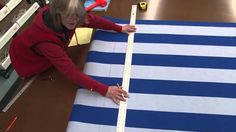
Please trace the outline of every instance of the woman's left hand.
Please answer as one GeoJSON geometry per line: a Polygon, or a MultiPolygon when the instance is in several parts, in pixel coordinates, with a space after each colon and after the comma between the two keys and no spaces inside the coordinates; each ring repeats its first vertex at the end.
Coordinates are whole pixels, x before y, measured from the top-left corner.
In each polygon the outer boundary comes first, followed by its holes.
{"type": "Polygon", "coordinates": [[[131,32],[135,32],[136,31],[136,27],[133,25],[125,25],[123,26],[122,27],[122,31],[123,33],[127,33],[127,34],[131,32]]]}
{"type": "Polygon", "coordinates": [[[127,100],[125,99],[129,97],[128,93],[124,90],[122,90],[121,86],[110,86],[109,85],[108,90],[106,94],[106,97],[111,98],[109,99],[113,99],[111,100],[117,104],[119,104],[120,101],[125,101],[127,100]]]}

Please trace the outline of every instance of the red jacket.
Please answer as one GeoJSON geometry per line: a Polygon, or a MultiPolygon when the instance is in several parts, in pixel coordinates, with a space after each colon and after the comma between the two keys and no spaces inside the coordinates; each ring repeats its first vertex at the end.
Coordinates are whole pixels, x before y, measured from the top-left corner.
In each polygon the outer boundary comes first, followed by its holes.
{"type": "MultiPolygon", "coordinates": [[[[76,84],[89,89],[94,90],[98,92],[103,95],[107,93],[108,86],[100,83],[94,80],[79,70],[68,56],[66,50],[69,44],[69,41],[72,37],[75,31],[76,30],[67,30],[66,32],[62,33],[57,32],[47,26],[44,21],[43,15],[50,7],[46,6],[40,10],[37,14],[31,26],[30,26],[15,38],[13,40],[10,46],[10,57],[12,65],[20,77],[28,77],[42,72],[46,70],[53,65],[56,68],[61,72],[69,79],[76,83],[76,84]]],[[[86,27],[99,28],[107,30],[114,30],[120,33],[122,27],[112,22],[100,17],[91,14],[86,18],[89,20],[89,24],[85,25],[86,27]]]]}

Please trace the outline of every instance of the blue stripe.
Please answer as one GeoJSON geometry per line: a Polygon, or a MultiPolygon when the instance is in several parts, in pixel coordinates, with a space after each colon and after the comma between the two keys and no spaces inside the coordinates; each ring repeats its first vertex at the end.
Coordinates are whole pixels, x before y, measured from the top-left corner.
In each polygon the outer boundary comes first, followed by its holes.
{"type": "Polygon", "coordinates": [[[128,35],[123,33],[110,32],[99,30],[97,31],[96,32],[96,33],[93,39],[94,40],[101,40],[105,41],[118,42],[127,42],[128,38],[128,35]],[[105,36],[107,37],[104,37],[105,36]]]}
{"type": "Polygon", "coordinates": [[[71,114],[70,121],[76,121],[90,123],[98,124],[111,125],[115,125],[115,123],[117,120],[118,109],[114,109],[100,108],[87,106],[81,105],[73,105],[72,113],[71,114]],[[108,113],[103,113],[106,112],[108,113]]]}
{"type": "MultiPolygon", "coordinates": [[[[200,22],[184,21],[172,21],[156,20],[138,20],[137,19],[136,24],[141,24],[158,25],[171,25],[188,26],[199,26],[216,27],[236,27],[236,23],[232,23],[228,22],[227,23],[221,22],[200,22]]],[[[116,19],[117,18],[107,17],[103,17],[106,18],[116,23],[124,24],[128,24],[129,22],[128,20],[116,19]]]]}
{"type": "MultiPolygon", "coordinates": [[[[128,110],[126,119],[126,127],[135,127],[142,128],[161,129],[176,130],[195,131],[217,131],[217,132],[221,131],[223,132],[236,131],[236,127],[235,124],[236,120],[236,116],[213,115],[203,114],[182,113],[168,112],[150,111],[132,110],[128,110]]],[[[90,123],[106,125],[111,125],[116,126],[117,117],[118,109],[108,108],[95,107],[80,105],[74,105],[72,113],[70,120],[73,121],[83,122],[90,123]]]]}
{"type": "Polygon", "coordinates": [[[123,53],[109,53],[101,52],[93,51],[89,51],[88,57],[87,58],[87,62],[97,62],[101,63],[116,64],[124,64],[125,58],[125,54],[123,53]]]}
{"type": "Polygon", "coordinates": [[[206,36],[202,36],[184,35],[180,35],[162,34],[135,34],[134,39],[135,42],[150,43],[163,43],[180,44],[186,44],[203,45],[208,45],[225,46],[236,46],[236,37],[220,37],[206,36]]]}
{"type": "MultiPolygon", "coordinates": [[[[187,67],[204,68],[208,68],[227,69],[236,69],[236,58],[215,57],[209,57],[191,56],[171,55],[165,55],[137,54],[133,54],[132,63],[132,65],[138,65],[157,66],[161,66],[182,67],[187,67]]],[[[88,62],[94,62],[112,64],[124,64],[125,57],[125,53],[109,53],[93,51],[90,51],[88,57],[88,62]]]]}
{"type": "Polygon", "coordinates": [[[136,65],[140,65],[159,66],[164,66],[183,67],[188,67],[205,68],[209,68],[228,69],[236,69],[236,58],[232,58],[216,57],[209,57],[191,56],[172,55],[157,55],[137,54],[133,54],[132,63],[132,64],[136,65]]]}
{"type": "Polygon", "coordinates": [[[180,35],[162,34],[135,34],[134,42],[151,43],[165,43],[178,44],[182,44],[199,45],[208,45],[225,46],[236,46],[236,37],[219,37],[213,36],[215,37],[209,36],[203,36],[185,35],[180,35]]]}
{"type": "MultiPolygon", "coordinates": [[[[129,92],[132,93],[154,94],[156,94],[175,95],[192,96],[215,97],[236,98],[236,84],[226,83],[220,83],[200,82],[180,81],[160,80],[155,80],[135,79],[131,79],[130,81],[130,85],[129,92]]],[[[112,78],[104,77],[90,76],[93,78],[98,81],[111,86],[116,84],[117,83],[122,84],[122,79],[120,78],[112,78]]]]}
{"type": "MultiPolygon", "coordinates": [[[[151,43],[162,43],[181,44],[200,45],[206,45],[225,46],[236,46],[236,37],[231,37],[209,36],[189,35],[181,35],[161,34],[146,34],[136,33],[134,38],[134,42],[151,43]]],[[[95,36],[94,39],[95,40],[100,40],[114,42],[127,42],[127,40],[128,36],[125,34],[120,34],[103,31],[97,31],[95,36]]]]}

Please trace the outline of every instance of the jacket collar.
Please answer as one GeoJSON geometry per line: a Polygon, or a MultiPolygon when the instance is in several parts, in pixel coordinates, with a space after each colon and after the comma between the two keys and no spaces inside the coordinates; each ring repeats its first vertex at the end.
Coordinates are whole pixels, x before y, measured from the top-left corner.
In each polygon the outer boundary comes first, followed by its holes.
{"type": "Polygon", "coordinates": [[[52,18],[50,16],[49,11],[49,7],[48,5],[42,8],[41,9],[37,14],[34,21],[35,26],[36,26],[43,31],[48,32],[57,36],[64,37],[64,34],[66,30],[67,32],[66,28],[65,31],[61,30],[61,31],[55,29],[55,27],[53,25],[52,18]]]}

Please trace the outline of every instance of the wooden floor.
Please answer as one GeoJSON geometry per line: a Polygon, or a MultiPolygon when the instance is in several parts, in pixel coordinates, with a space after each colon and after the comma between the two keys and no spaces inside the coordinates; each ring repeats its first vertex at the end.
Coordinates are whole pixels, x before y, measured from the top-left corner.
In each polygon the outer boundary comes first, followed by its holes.
{"type": "MultiPolygon", "coordinates": [[[[50,69],[47,73],[41,75],[35,80],[6,113],[0,113],[0,132],[5,131],[8,125],[15,116],[19,117],[10,131],[11,132],[65,132],[73,103],[77,86],[68,80],[54,69],[50,69]],[[50,74],[55,78],[54,80],[46,79],[50,74]]],[[[162,20],[196,21],[215,22],[236,22],[236,0],[142,0],[148,2],[148,11],[138,11],[137,15],[137,19],[162,20]]],[[[100,15],[106,15],[118,18],[129,19],[130,15],[131,5],[140,2],[140,0],[112,0],[111,4],[106,13],[96,13],[100,15]]],[[[86,58],[89,45],[80,46],[69,48],[69,53],[78,67],[82,70],[86,58]]],[[[22,85],[26,83],[25,80],[22,85]]]]}

